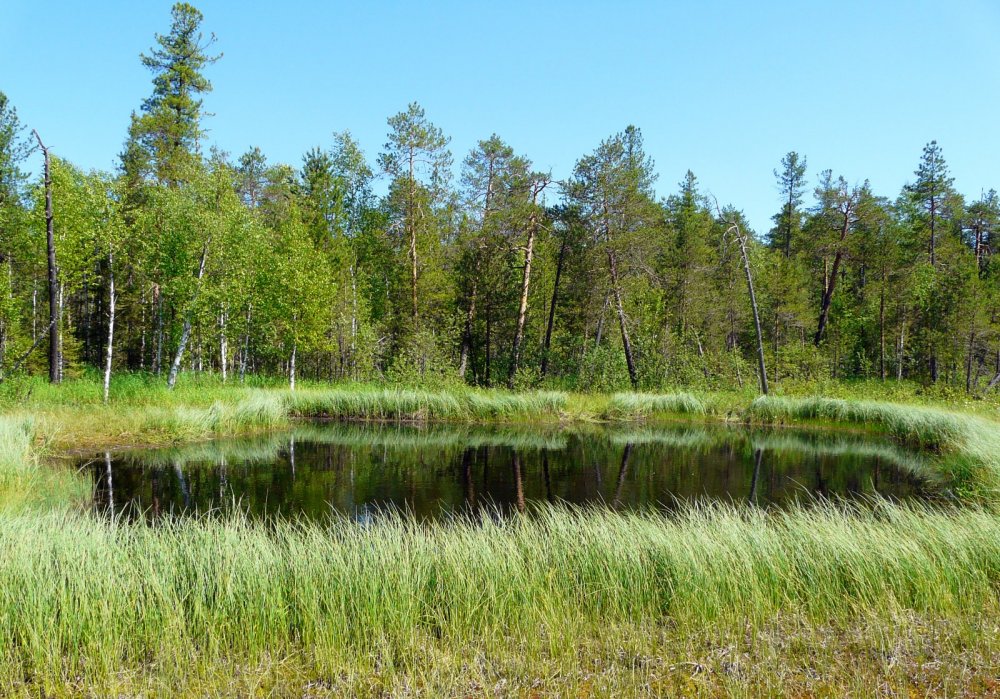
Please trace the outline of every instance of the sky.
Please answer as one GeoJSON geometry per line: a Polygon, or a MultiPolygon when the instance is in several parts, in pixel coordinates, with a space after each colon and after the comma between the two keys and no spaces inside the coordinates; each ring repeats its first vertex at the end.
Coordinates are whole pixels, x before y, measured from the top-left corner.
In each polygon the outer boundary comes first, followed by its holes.
{"type": "MultiPolygon", "coordinates": [[[[781,203],[773,173],[784,153],[794,149],[808,158],[810,182],[825,168],[856,183],[869,178],[876,193],[892,197],[912,178],[925,142],[938,140],[960,191],[972,198],[1000,184],[1000,0],[843,0],[839,2],[718,0],[641,2],[441,0],[437,2],[194,0],[223,57],[205,71],[215,87],[205,98],[207,142],[235,156],[258,145],[271,161],[299,165],[307,149],[330,146],[332,133],[347,129],[358,140],[372,164],[386,139],[386,119],[416,100],[449,137],[457,166],[477,141],[496,133],[557,180],[569,176],[576,160],[631,123],[640,127],[659,174],[658,195],[674,193],[688,168],[698,176],[702,191],[743,210],[758,233],[765,232],[781,203]]],[[[52,151],[82,167],[110,170],[116,167],[132,111],[151,93],[151,76],[138,59],[170,25],[170,0],[0,0],[0,84],[28,128],[36,128],[52,151]]]]}

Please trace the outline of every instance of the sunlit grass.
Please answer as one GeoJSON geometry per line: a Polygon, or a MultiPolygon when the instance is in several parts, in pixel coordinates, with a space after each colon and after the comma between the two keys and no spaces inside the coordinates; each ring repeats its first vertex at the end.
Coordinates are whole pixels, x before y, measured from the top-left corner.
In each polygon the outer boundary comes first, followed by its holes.
{"type": "MultiPolygon", "coordinates": [[[[0,693],[143,693],[152,681],[162,693],[180,687],[260,693],[264,675],[296,682],[304,694],[403,691],[476,694],[505,667],[526,694],[539,682],[573,693],[591,693],[595,686],[632,691],[636,674],[668,693],[690,693],[699,686],[648,663],[639,667],[629,657],[670,658],[681,668],[693,656],[720,668],[706,686],[728,689],[726,663],[699,645],[707,629],[795,666],[863,625],[859,642],[879,648],[897,624],[912,624],[911,636],[951,658],[995,658],[994,639],[975,624],[1000,612],[1000,519],[990,503],[1000,467],[997,423],[984,417],[923,405],[811,398],[622,394],[608,396],[355,386],[241,387],[191,379],[169,393],[149,377],[125,376],[117,383],[108,407],[88,380],[53,388],[38,382],[4,390],[0,431],[0,693]],[[363,526],[339,517],[325,523],[250,521],[238,517],[160,521],[156,526],[96,518],[72,509],[90,489],[85,478],[39,463],[41,452],[116,444],[181,444],[221,436],[267,432],[291,426],[297,416],[423,424],[379,443],[385,448],[472,443],[548,447],[562,425],[611,419],[620,425],[608,438],[632,443],[680,439],[694,447],[711,443],[712,436],[699,427],[666,436],[655,429],[657,417],[776,424],[846,424],[884,433],[895,442],[874,447],[873,455],[960,483],[981,504],[947,509],[876,501],[858,504],[817,503],[780,512],[725,506],[686,506],[673,516],[545,507],[526,517],[422,523],[387,516],[363,526]],[[784,643],[789,635],[830,626],[832,636],[810,631],[802,653],[784,643]],[[504,433],[477,437],[476,422],[504,423],[504,433]],[[524,434],[524,424],[550,425],[545,435],[524,434]],[[948,620],[947,644],[930,620],[948,620]]],[[[746,448],[809,450],[809,440],[795,432],[747,432],[746,448]]],[[[377,431],[358,423],[335,437],[345,443],[372,444],[377,431]]],[[[768,694],[790,676],[777,670],[747,675],[768,694]]],[[[247,456],[278,448],[274,436],[262,435],[247,456]]],[[[858,446],[846,436],[819,448],[854,452],[858,446]]],[[[895,662],[878,662],[878,673],[891,673],[895,662]]],[[[853,677],[854,664],[847,663],[841,677],[853,677]]],[[[840,682],[843,691],[864,687],[840,682]]]]}
{"type": "Polygon", "coordinates": [[[691,416],[706,415],[709,411],[703,400],[689,393],[683,392],[670,394],[620,393],[612,395],[603,414],[606,418],[619,419],[651,418],[661,415],[687,415],[691,416]]]}
{"type": "Polygon", "coordinates": [[[481,391],[473,390],[433,391],[418,389],[363,387],[348,387],[322,390],[316,389],[290,393],[283,397],[291,414],[302,416],[383,420],[457,420],[461,421],[510,420],[532,417],[557,417],[568,401],[566,394],[551,392],[513,393],[501,391],[481,391]]]}
{"type": "Polygon", "coordinates": [[[499,653],[516,637],[525,659],[573,651],[575,639],[598,634],[600,627],[648,623],[694,628],[708,623],[759,629],[782,613],[818,621],[882,618],[907,610],[934,616],[970,616],[996,610],[996,585],[1000,578],[1000,518],[984,509],[945,510],[872,501],[869,507],[825,504],[778,513],[724,506],[689,507],[676,516],[551,508],[507,521],[454,521],[421,525],[388,515],[365,527],[339,517],[325,524],[285,522],[257,524],[241,519],[168,521],[154,527],[69,514],[0,515],[0,677],[25,672],[45,686],[79,675],[99,679],[120,670],[198,657],[200,662],[257,662],[272,655],[303,657],[316,667],[332,667],[347,657],[382,658],[396,672],[413,671],[413,649],[430,642],[456,653],[478,645],[499,653]]]}
{"type": "Polygon", "coordinates": [[[980,417],[931,407],[869,401],[850,401],[841,399],[762,397],[751,402],[745,413],[750,420],[769,424],[804,421],[819,421],[854,424],[885,432],[901,442],[936,451],[942,456],[935,461],[936,470],[968,493],[993,499],[1000,493],[1000,423],[980,417]]]}
{"type": "Polygon", "coordinates": [[[68,469],[43,467],[39,464],[35,421],[29,417],[16,417],[0,416],[0,510],[15,511],[36,508],[52,508],[61,509],[83,502],[90,494],[85,482],[68,469]]]}

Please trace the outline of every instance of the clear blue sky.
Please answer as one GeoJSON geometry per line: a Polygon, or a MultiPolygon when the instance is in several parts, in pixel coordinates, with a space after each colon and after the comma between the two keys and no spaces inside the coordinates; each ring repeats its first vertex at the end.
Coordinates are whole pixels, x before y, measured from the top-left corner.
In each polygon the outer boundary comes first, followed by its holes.
{"type": "MultiPolygon", "coordinates": [[[[216,89],[206,98],[208,141],[236,155],[256,144],[273,160],[299,165],[307,148],[329,144],[331,132],[349,128],[373,162],[385,138],[386,118],[416,99],[451,138],[457,164],[477,141],[495,132],[558,179],[568,175],[576,159],[631,122],[640,127],[659,171],[658,192],[669,194],[690,167],[706,190],[744,210],[761,233],[779,204],[772,171],[784,153],[793,149],[808,156],[810,179],[827,167],[855,182],[869,178],[878,193],[894,196],[910,178],[926,141],[938,139],[961,191],[971,198],[1000,183],[1000,3],[996,0],[883,0],[838,2],[714,0],[675,2],[471,2],[278,2],[194,0],[225,57],[207,71],[216,89]]],[[[86,168],[113,169],[132,112],[151,91],[150,76],[137,59],[169,25],[170,0],[95,1],[0,0],[0,84],[27,125],[37,128],[54,151],[86,168]]]]}

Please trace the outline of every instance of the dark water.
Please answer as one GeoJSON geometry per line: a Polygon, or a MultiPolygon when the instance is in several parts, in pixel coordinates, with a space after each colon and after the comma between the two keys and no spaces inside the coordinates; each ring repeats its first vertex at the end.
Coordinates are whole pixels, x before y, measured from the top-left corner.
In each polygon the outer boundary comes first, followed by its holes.
{"type": "Polygon", "coordinates": [[[541,502],[564,502],[622,508],[650,507],[674,508],[680,500],[707,499],[781,506],[815,496],[857,498],[876,494],[901,499],[925,497],[928,489],[915,475],[923,458],[886,442],[842,434],[783,431],[754,432],[726,427],[593,428],[584,430],[477,428],[326,423],[308,425],[290,432],[249,439],[216,441],[179,448],[99,454],[85,462],[93,475],[96,509],[146,517],[238,509],[257,516],[324,518],[332,509],[363,519],[387,508],[400,508],[422,518],[470,509],[495,508],[507,513],[541,502]]]}

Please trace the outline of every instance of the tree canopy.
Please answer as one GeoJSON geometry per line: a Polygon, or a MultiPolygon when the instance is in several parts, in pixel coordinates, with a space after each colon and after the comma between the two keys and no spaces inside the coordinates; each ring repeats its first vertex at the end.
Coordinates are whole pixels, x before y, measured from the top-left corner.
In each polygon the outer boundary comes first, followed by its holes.
{"type": "MultiPolygon", "coordinates": [[[[752,271],[769,383],[845,378],[919,381],[976,393],[1000,386],[1000,198],[993,189],[967,200],[958,190],[941,145],[931,140],[915,158],[914,180],[896,193],[876,193],[860,173],[809,172],[805,154],[777,155],[774,227],[756,236],[733,204],[722,206],[708,197],[694,172],[677,169],[672,191],[657,191],[658,172],[635,125],[611,135],[580,157],[569,179],[556,183],[495,133],[483,139],[455,167],[448,137],[414,101],[388,120],[385,147],[371,160],[346,130],[306,152],[298,164],[272,162],[259,147],[236,156],[203,148],[204,97],[211,89],[214,35],[204,33],[202,13],[184,2],[171,11],[170,27],[140,59],[152,74],[151,94],[133,113],[117,173],[85,173],[54,153],[52,171],[63,370],[68,376],[103,366],[111,348],[116,371],[214,371],[235,382],[257,372],[326,380],[371,379],[610,390],[688,385],[722,388],[756,383],[758,343],[744,271],[752,271]],[[110,333],[112,281],[117,322],[110,333]]],[[[43,182],[23,175],[31,148],[13,105],[0,93],[0,364],[7,373],[44,331],[47,301],[43,182]]],[[[41,372],[43,356],[20,364],[20,371],[41,372]]]]}

